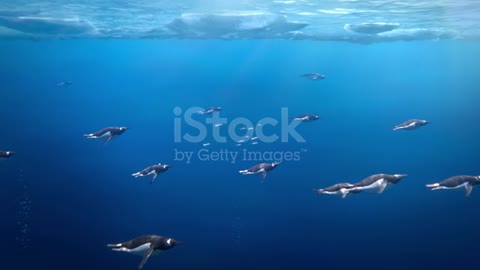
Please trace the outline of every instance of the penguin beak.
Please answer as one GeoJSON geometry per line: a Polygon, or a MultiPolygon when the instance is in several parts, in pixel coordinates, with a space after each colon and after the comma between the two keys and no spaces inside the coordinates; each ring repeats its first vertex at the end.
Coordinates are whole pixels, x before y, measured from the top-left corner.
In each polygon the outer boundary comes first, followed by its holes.
{"type": "Polygon", "coordinates": [[[407,174],[398,174],[395,176],[399,179],[402,179],[408,176],[407,174]]]}
{"type": "Polygon", "coordinates": [[[175,245],[179,245],[184,243],[184,241],[179,241],[175,240],[175,245]]]}

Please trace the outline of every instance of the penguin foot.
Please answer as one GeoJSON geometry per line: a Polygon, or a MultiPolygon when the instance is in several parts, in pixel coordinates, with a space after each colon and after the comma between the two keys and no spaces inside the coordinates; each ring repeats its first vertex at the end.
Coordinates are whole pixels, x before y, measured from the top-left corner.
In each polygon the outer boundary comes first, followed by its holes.
{"type": "Polygon", "coordinates": [[[441,186],[437,183],[433,184],[427,184],[426,187],[432,190],[433,190],[437,189],[441,186]]]}

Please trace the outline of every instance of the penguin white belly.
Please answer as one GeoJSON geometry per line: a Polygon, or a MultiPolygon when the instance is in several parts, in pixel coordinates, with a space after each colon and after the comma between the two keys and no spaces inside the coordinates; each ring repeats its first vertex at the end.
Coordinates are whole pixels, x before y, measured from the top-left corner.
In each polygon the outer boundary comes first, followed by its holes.
{"type": "Polygon", "coordinates": [[[454,187],[443,187],[443,189],[455,189],[464,188],[470,183],[466,182],[464,183],[454,187]]]}
{"type": "Polygon", "coordinates": [[[98,138],[106,138],[111,136],[111,132],[107,132],[102,135],[98,136],[98,138]]]}
{"type": "Polygon", "coordinates": [[[321,194],[330,195],[341,195],[341,192],[339,191],[322,191],[321,194]]]}
{"type": "Polygon", "coordinates": [[[133,249],[129,249],[125,248],[120,249],[120,251],[124,251],[130,253],[143,256],[146,250],[148,250],[150,247],[150,243],[146,243],[146,244],[139,246],[133,249]]]}
{"type": "Polygon", "coordinates": [[[261,169],[255,172],[255,174],[262,173],[266,172],[264,168],[261,169]]]}
{"type": "Polygon", "coordinates": [[[379,191],[382,184],[384,180],[383,178],[382,178],[371,184],[366,186],[360,187],[355,188],[355,190],[365,191],[368,192],[377,192],[379,191]]]}
{"type": "Polygon", "coordinates": [[[403,129],[410,130],[412,130],[417,128],[417,125],[415,124],[410,124],[408,125],[403,127],[403,129]]]}

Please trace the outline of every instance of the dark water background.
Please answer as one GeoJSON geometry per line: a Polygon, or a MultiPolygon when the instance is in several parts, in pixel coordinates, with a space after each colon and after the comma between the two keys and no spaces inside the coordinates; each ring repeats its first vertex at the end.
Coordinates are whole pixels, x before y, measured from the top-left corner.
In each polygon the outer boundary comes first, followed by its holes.
{"type": "MultiPolygon", "coordinates": [[[[286,41],[65,40],[61,41],[0,41],[0,149],[17,151],[15,157],[0,162],[0,256],[4,269],[136,269],[141,258],[109,251],[105,244],[124,241],[143,234],[160,234],[182,240],[186,243],[149,260],[145,269],[362,269],[469,269],[480,250],[480,190],[474,190],[467,200],[463,191],[428,192],[424,185],[458,174],[479,175],[480,145],[480,76],[480,44],[456,41],[396,43],[368,45],[326,42],[286,41]],[[263,144],[247,148],[256,151],[296,151],[304,147],[300,162],[285,162],[267,177],[267,183],[261,184],[258,176],[241,176],[237,171],[258,163],[251,161],[194,161],[189,164],[175,160],[174,150],[198,151],[202,146],[173,142],[173,109],[178,106],[184,109],[194,106],[223,106],[222,117],[244,117],[256,121],[264,117],[280,118],[280,108],[286,107],[292,115],[309,112],[321,115],[321,120],[297,128],[308,143],[263,144]],[[357,182],[370,174],[383,173],[406,173],[410,176],[383,194],[361,194],[342,200],[336,197],[317,197],[311,190],[341,181],[357,182]],[[132,128],[121,137],[106,145],[82,138],[82,134],[93,132],[106,126],[121,126],[132,128]],[[158,162],[173,164],[173,168],[150,185],[149,178],[133,179],[130,174],[158,162]],[[391,127],[411,118],[429,119],[432,125],[410,132],[392,132],[391,127]],[[311,81],[298,76],[308,72],[320,72],[328,75],[324,81],[311,81]],[[54,86],[61,80],[70,80],[74,84],[66,89],[54,86]]],[[[222,149],[239,150],[234,144],[211,144],[210,152],[222,149]]]]}

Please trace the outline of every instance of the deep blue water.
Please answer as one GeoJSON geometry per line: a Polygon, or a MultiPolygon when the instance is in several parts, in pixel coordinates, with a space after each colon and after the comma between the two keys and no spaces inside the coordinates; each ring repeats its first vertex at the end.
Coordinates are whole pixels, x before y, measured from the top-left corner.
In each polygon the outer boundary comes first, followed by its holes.
{"type": "MultiPolygon", "coordinates": [[[[143,234],[159,234],[181,240],[186,243],[149,260],[145,269],[421,269],[471,269],[479,250],[480,190],[474,189],[470,198],[466,198],[463,191],[428,191],[424,185],[458,174],[480,175],[480,112],[479,44],[457,41],[400,42],[368,45],[327,42],[260,40],[232,41],[152,40],[61,40],[57,41],[0,41],[0,149],[17,151],[16,156],[0,162],[0,220],[2,269],[136,269],[141,257],[109,251],[105,244],[125,241],[143,234]],[[298,130],[307,142],[272,143],[246,147],[256,151],[297,151],[304,147],[300,161],[284,162],[267,176],[266,182],[262,184],[259,176],[244,176],[237,173],[259,162],[249,161],[175,161],[174,151],[198,151],[202,144],[174,143],[174,107],[223,106],[222,117],[245,117],[255,122],[264,117],[280,118],[281,107],[288,108],[290,114],[314,113],[321,116],[321,120],[300,125],[298,130]],[[382,194],[360,194],[343,199],[331,196],[316,196],[311,190],[344,181],[356,182],[373,173],[409,173],[407,178],[382,194]],[[130,126],[125,134],[105,145],[81,136],[108,126],[130,126]],[[134,179],[131,174],[159,161],[175,166],[150,185],[150,177],[134,179]],[[431,124],[414,131],[393,132],[391,127],[411,118],[429,119],[431,124]],[[324,81],[311,81],[298,76],[308,72],[321,72],[328,76],[324,81]],[[68,89],[54,86],[62,79],[74,82],[68,89]]],[[[222,144],[210,141],[210,152],[222,149],[241,150],[232,143],[222,144]]]]}

